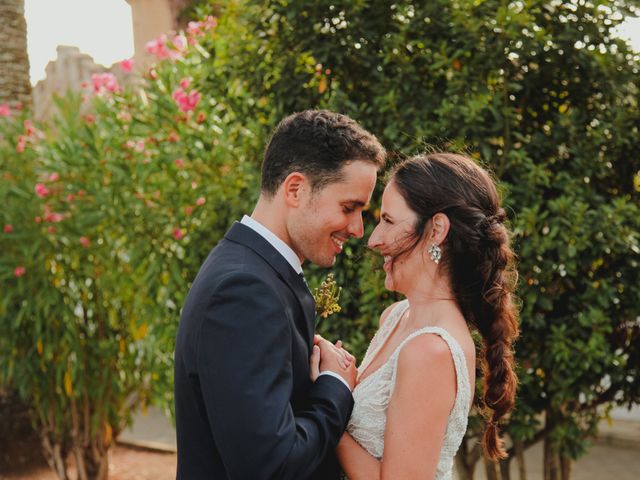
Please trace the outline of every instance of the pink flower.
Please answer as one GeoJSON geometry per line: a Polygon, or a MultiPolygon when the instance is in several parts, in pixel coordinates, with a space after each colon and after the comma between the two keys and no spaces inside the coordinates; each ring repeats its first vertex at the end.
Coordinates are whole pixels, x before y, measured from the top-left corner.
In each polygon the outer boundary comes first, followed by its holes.
{"type": "Polygon", "coordinates": [[[179,34],[181,35],[176,35],[173,39],[172,43],[176,50],[180,52],[184,51],[187,45],[186,39],[183,35],[179,34]]]}
{"type": "Polygon", "coordinates": [[[71,194],[68,194],[66,197],[66,201],[69,202],[73,202],[75,199],[75,195],[71,194]]]}
{"type": "Polygon", "coordinates": [[[14,230],[12,225],[10,224],[6,224],[3,229],[4,233],[12,233],[13,231],[14,230]]]}
{"type": "Polygon", "coordinates": [[[169,57],[169,51],[166,43],[167,37],[163,33],[159,38],[150,41],[146,43],[146,50],[148,54],[155,55],[159,59],[165,59],[169,57]]]}
{"type": "Polygon", "coordinates": [[[59,174],[56,172],[52,172],[48,177],[48,181],[53,182],[55,182],[59,180],[59,174]]]}
{"type": "Polygon", "coordinates": [[[6,104],[0,104],[0,117],[7,117],[11,115],[11,109],[9,105],[5,103],[6,104]]]}
{"type": "Polygon", "coordinates": [[[29,120],[28,119],[23,121],[25,122],[23,123],[25,130],[26,135],[29,136],[34,135],[32,134],[36,133],[36,129],[33,127],[33,123],[29,120]]]}
{"type": "Polygon", "coordinates": [[[184,168],[185,164],[183,159],[179,158],[175,160],[175,164],[177,167],[178,168],[184,168]]]}
{"type": "Polygon", "coordinates": [[[191,184],[191,188],[195,190],[198,186],[197,182],[193,181],[191,184]]]}
{"type": "Polygon", "coordinates": [[[56,228],[54,226],[50,226],[47,228],[47,232],[50,234],[54,234],[56,232],[56,228]]]}
{"type": "Polygon", "coordinates": [[[200,196],[196,201],[196,205],[200,206],[205,204],[206,200],[205,197],[200,196]]]}
{"type": "Polygon", "coordinates": [[[79,241],[81,245],[83,248],[87,248],[90,246],[90,242],[89,238],[85,236],[81,236],[79,239],[79,241]]]}
{"type": "Polygon", "coordinates": [[[144,140],[138,140],[136,141],[132,140],[128,140],[125,144],[127,148],[134,150],[138,152],[143,152],[145,148],[145,144],[144,140]]]}
{"type": "Polygon", "coordinates": [[[135,63],[133,58],[129,58],[129,59],[122,60],[120,63],[120,67],[123,72],[128,73],[132,72],[134,67],[134,63],[135,63]]]}
{"type": "Polygon", "coordinates": [[[26,272],[26,271],[25,267],[21,266],[19,266],[14,269],[14,275],[15,277],[19,277],[23,276],[26,272]]]}
{"type": "Polygon", "coordinates": [[[25,149],[26,145],[27,138],[23,135],[19,135],[18,137],[18,141],[16,147],[16,151],[19,153],[23,153],[25,149]]]}
{"type": "Polygon", "coordinates": [[[197,90],[192,90],[187,94],[183,88],[178,88],[173,92],[172,96],[178,105],[179,109],[184,112],[187,112],[195,109],[201,98],[201,94],[197,90]]]}
{"type": "Polygon", "coordinates": [[[35,191],[38,196],[42,198],[44,198],[50,194],[50,190],[43,184],[39,183],[35,185],[35,191]]]}
{"type": "Polygon", "coordinates": [[[184,230],[179,228],[175,228],[173,231],[173,237],[177,240],[181,240],[183,237],[184,239],[184,230]]]}
{"type": "Polygon", "coordinates": [[[42,218],[40,216],[36,216],[34,219],[34,220],[36,223],[40,223],[42,222],[42,218]]]}
{"type": "Polygon", "coordinates": [[[54,223],[58,223],[64,220],[65,216],[64,214],[55,212],[46,212],[44,216],[44,221],[47,222],[54,223]]]}
{"type": "Polygon", "coordinates": [[[216,27],[217,25],[217,20],[214,16],[208,15],[205,20],[202,24],[204,26],[205,30],[209,30],[216,27]]]}
{"type": "Polygon", "coordinates": [[[187,33],[191,36],[196,37],[200,36],[204,33],[201,29],[201,23],[199,22],[194,21],[190,21],[187,26],[187,33]]]}
{"type": "Polygon", "coordinates": [[[188,78],[183,78],[180,82],[179,84],[182,89],[186,89],[190,86],[191,80],[188,78]]]}
{"type": "Polygon", "coordinates": [[[175,89],[172,94],[172,97],[178,104],[181,98],[182,99],[185,95],[185,93],[182,87],[178,87],[180,88],[175,89]]]}
{"type": "Polygon", "coordinates": [[[184,207],[184,211],[187,216],[190,216],[193,212],[194,207],[189,205],[189,206],[184,207]]]}
{"type": "Polygon", "coordinates": [[[93,86],[94,94],[102,95],[108,92],[113,93],[120,91],[120,88],[117,82],[117,79],[114,74],[107,72],[100,74],[93,74],[91,78],[93,86]]]}

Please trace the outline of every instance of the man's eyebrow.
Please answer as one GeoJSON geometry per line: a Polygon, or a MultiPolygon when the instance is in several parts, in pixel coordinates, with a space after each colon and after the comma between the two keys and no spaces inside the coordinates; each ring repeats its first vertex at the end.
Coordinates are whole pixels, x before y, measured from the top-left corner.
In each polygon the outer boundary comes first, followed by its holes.
{"type": "Polygon", "coordinates": [[[346,200],[341,203],[345,205],[348,204],[355,207],[364,207],[368,204],[359,200],[346,200]]]}

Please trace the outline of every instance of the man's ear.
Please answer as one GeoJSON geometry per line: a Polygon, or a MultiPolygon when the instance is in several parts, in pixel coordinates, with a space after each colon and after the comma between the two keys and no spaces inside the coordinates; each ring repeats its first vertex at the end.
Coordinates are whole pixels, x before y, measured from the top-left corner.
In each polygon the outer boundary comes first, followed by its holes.
{"type": "Polygon", "coordinates": [[[428,236],[430,245],[432,243],[438,245],[442,244],[446,238],[450,227],[450,221],[447,215],[443,213],[439,212],[434,215],[431,220],[431,231],[428,236]]]}
{"type": "Polygon", "coordinates": [[[285,204],[290,207],[298,207],[302,199],[309,189],[309,184],[306,176],[299,172],[292,172],[286,177],[281,186],[284,198],[285,204]]]}

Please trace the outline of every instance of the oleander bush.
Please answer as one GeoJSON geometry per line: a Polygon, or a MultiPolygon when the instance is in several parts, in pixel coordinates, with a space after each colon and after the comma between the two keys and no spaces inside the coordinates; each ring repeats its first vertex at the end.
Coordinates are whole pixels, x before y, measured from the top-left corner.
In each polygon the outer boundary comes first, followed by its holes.
{"type": "Polygon", "coordinates": [[[152,47],[159,61],[139,82],[125,89],[112,74],[96,76],[82,95],[70,95],[58,100],[58,115],[40,126],[29,120],[26,113],[9,112],[0,119],[1,197],[0,275],[2,279],[0,357],[0,383],[11,385],[33,406],[33,420],[41,434],[46,457],[60,478],[67,478],[67,454],[73,453],[80,478],[107,478],[108,450],[135,410],[153,401],[171,406],[174,337],[184,296],[203,258],[239,212],[245,211],[255,193],[254,151],[259,152],[263,141],[221,100],[201,90],[208,53],[200,46],[214,34],[214,22],[211,18],[170,39],[159,39],[152,47]]]}
{"type": "MultiPolygon", "coordinates": [[[[180,307],[199,265],[233,220],[250,211],[257,196],[260,154],[277,120],[294,111],[318,106],[346,113],[377,135],[390,152],[391,162],[431,146],[468,153],[493,171],[500,182],[519,259],[522,336],[516,347],[520,378],[518,406],[504,427],[511,456],[496,468],[488,464],[489,478],[509,478],[510,461],[538,442],[544,442],[545,479],[569,479],[571,462],[585,453],[598,423],[613,406],[640,402],[640,267],[640,162],[637,151],[640,116],[637,101],[640,56],[612,34],[625,15],[637,13],[637,2],[627,0],[502,2],[497,0],[409,2],[318,1],[312,2],[233,0],[222,2],[195,1],[199,17],[215,8],[219,18],[189,24],[185,32],[152,42],[148,48],[159,60],[138,83],[125,89],[111,76],[96,77],[85,95],[61,99],[58,118],[41,125],[29,122],[27,112],[0,116],[0,200],[0,276],[3,286],[0,307],[0,383],[12,385],[35,406],[33,413],[51,463],[64,479],[67,453],[72,451],[90,478],[104,478],[106,450],[138,406],[154,401],[171,406],[173,345],[180,307]]],[[[398,297],[384,290],[379,258],[366,250],[366,240],[349,242],[332,271],[342,289],[339,313],[319,321],[319,331],[331,339],[341,338],[361,358],[382,310],[398,297]]],[[[475,410],[456,465],[462,478],[471,478],[481,456],[477,443],[479,420],[475,410]]],[[[381,181],[365,216],[366,238],[378,219],[381,181]]],[[[305,265],[312,287],[319,285],[328,271],[305,265]]]]}

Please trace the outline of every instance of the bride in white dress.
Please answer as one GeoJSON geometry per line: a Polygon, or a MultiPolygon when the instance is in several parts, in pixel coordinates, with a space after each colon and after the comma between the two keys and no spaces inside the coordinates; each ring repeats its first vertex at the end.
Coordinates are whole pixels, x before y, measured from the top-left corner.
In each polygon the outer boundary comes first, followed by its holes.
{"type": "Polygon", "coordinates": [[[384,256],[385,288],[405,294],[407,299],[389,306],[381,315],[380,325],[358,370],[357,385],[354,391],[355,406],[348,427],[337,448],[337,456],[349,480],[402,479],[448,479],[452,478],[453,460],[467,428],[467,418],[475,390],[476,350],[470,330],[477,329],[483,341],[479,356],[485,380],[484,404],[486,425],[483,441],[486,454],[493,459],[505,457],[505,452],[496,425],[513,408],[517,381],[514,370],[512,345],[518,335],[517,314],[512,300],[516,274],[508,232],[503,222],[505,217],[495,185],[490,176],[470,158],[452,154],[431,154],[406,160],[395,169],[383,194],[380,220],[367,244],[384,256]]]}

